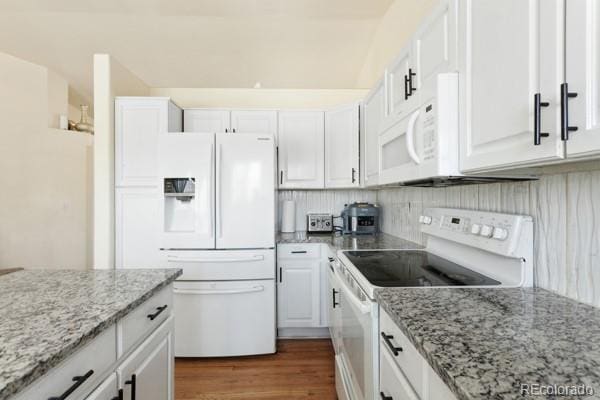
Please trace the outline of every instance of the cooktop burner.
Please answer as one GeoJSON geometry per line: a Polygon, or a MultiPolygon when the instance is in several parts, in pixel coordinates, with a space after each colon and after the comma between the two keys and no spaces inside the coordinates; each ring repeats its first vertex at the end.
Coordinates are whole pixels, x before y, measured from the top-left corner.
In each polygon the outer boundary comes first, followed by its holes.
{"type": "Polygon", "coordinates": [[[422,250],[403,250],[393,251],[349,251],[343,252],[346,256],[365,278],[373,285],[383,287],[413,287],[436,286],[492,286],[502,284],[497,281],[445,259],[422,250]]]}

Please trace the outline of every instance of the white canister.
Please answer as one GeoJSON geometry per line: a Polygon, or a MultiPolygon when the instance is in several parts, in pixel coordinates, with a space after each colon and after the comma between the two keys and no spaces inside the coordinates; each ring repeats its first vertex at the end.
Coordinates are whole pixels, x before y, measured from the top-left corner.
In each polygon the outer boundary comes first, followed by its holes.
{"type": "Polygon", "coordinates": [[[296,219],[295,202],[292,200],[284,200],[282,203],[282,209],[281,226],[280,231],[284,233],[291,233],[295,232],[296,219]]]}

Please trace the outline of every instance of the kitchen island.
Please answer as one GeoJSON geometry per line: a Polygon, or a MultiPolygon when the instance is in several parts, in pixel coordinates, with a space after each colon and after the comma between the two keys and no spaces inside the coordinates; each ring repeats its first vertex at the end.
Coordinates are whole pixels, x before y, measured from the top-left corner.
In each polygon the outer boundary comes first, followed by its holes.
{"type": "Polygon", "coordinates": [[[515,399],[535,397],[538,390],[547,392],[539,398],[600,398],[600,309],[567,298],[540,288],[459,289],[455,288],[384,288],[376,291],[375,295],[383,313],[387,315],[450,389],[458,399],[515,399]],[[558,393],[567,390],[578,391],[567,395],[558,393]]]}
{"type": "MultiPolygon", "coordinates": [[[[26,270],[14,272],[0,277],[0,400],[57,397],[72,389],[73,398],[83,398],[98,385],[106,385],[106,393],[118,393],[118,381],[134,360],[125,359],[136,352],[160,329],[159,325],[170,324],[172,304],[171,284],[182,272],[178,269],[158,269],[154,270],[26,270]],[[71,374],[79,369],[81,373],[71,374]]],[[[164,332],[170,332],[167,325],[164,332]]]]}

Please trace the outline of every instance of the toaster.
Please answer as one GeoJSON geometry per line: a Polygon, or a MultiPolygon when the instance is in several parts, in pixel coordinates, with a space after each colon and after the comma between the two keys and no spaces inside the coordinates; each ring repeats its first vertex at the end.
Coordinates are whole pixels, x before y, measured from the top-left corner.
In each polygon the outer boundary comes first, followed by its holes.
{"type": "Polygon", "coordinates": [[[318,233],[329,233],[333,232],[333,216],[330,214],[324,214],[309,213],[307,216],[307,232],[318,233]]]}

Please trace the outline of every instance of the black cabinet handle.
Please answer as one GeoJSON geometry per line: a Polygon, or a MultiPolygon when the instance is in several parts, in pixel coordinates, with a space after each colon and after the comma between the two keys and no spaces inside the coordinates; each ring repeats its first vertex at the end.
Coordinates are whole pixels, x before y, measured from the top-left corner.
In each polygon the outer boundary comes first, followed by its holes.
{"type": "Polygon", "coordinates": [[[329,262],[334,262],[335,260],[336,259],[332,257],[328,257],[329,262]]]}
{"type": "Polygon", "coordinates": [[[119,395],[114,397],[110,400],[123,400],[123,389],[119,389],[118,394],[119,395]]]}
{"type": "Polygon", "coordinates": [[[568,102],[569,98],[575,98],[579,94],[572,92],[568,92],[568,83],[564,83],[560,85],[561,99],[561,140],[565,141],[569,140],[569,132],[577,131],[578,127],[573,126],[569,126],[569,117],[568,102]]]}
{"type": "Polygon", "coordinates": [[[413,87],[413,77],[416,77],[416,73],[411,70],[413,69],[409,68],[408,78],[409,92],[409,96],[412,96],[414,91],[416,91],[416,89],[417,88],[413,87]]]}
{"type": "Polygon", "coordinates": [[[308,252],[305,250],[301,251],[291,251],[292,254],[305,254],[308,252]]]}
{"type": "Polygon", "coordinates": [[[167,310],[168,305],[164,305],[156,308],[157,311],[156,312],[152,314],[148,314],[147,317],[148,318],[152,321],[158,317],[166,308],[167,310]]]}
{"type": "Polygon", "coordinates": [[[337,308],[335,307],[340,305],[338,304],[340,303],[336,302],[336,294],[340,292],[333,289],[332,290],[332,302],[333,308],[337,308]]]}
{"type": "Polygon", "coordinates": [[[550,103],[541,101],[541,94],[537,92],[534,96],[534,145],[541,145],[541,137],[548,137],[550,133],[541,132],[541,107],[548,107],[550,103]]]}
{"type": "Polygon", "coordinates": [[[225,132],[226,133],[228,133],[228,129],[226,127],[225,132]]]}
{"type": "Polygon", "coordinates": [[[380,392],[381,399],[384,400],[393,400],[393,397],[391,396],[387,396],[383,393],[385,392],[380,392]]]}
{"type": "Polygon", "coordinates": [[[280,184],[283,184],[283,170],[281,170],[280,173],[280,184]]]}
{"type": "Polygon", "coordinates": [[[236,133],[236,129],[234,127],[232,130],[233,133],[236,133]]]}
{"type": "Polygon", "coordinates": [[[81,386],[88,378],[92,376],[94,372],[93,370],[89,370],[87,373],[82,376],[76,376],[72,378],[73,384],[61,395],[57,397],[51,397],[47,399],[49,400],[64,400],[81,386]]]}
{"type": "Polygon", "coordinates": [[[282,267],[280,267],[279,270],[279,281],[281,284],[282,280],[282,267]]]}
{"type": "Polygon", "coordinates": [[[404,75],[404,99],[407,100],[410,95],[409,92],[409,77],[406,75],[404,75]]]}
{"type": "Polygon", "coordinates": [[[352,168],[352,183],[355,183],[356,179],[355,178],[356,169],[354,168],[352,168]]]}
{"type": "Polygon", "coordinates": [[[126,381],[125,382],[126,385],[131,385],[131,400],[136,400],[136,374],[132,374],[131,379],[126,381]]]}
{"type": "Polygon", "coordinates": [[[391,341],[394,337],[393,335],[388,335],[384,332],[381,332],[381,335],[389,349],[391,350],[394,355],[394,356],[398,356],[399,352],[403,351],[402,347],[395,347],[391,341]]]}

